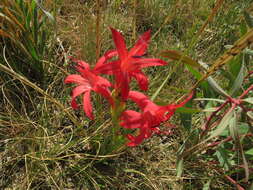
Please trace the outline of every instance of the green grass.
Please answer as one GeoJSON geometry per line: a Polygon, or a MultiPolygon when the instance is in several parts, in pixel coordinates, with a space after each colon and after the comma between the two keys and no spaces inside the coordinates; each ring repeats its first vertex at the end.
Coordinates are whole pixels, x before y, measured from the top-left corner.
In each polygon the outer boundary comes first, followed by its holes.
{"type": "MultiPolygon", "coordinates": [[[[188,0],[170,1],[164,0],[136,1],[115,0],[106,2],[102,1],[99,11],[99,23],[97,19],[97,7],[94,1],[77,1],[65,0],[57,1],[47,0],[41,5],[56,17],[56,25],[50,23],[40,9],[30,9],[22,12],[20,16],[14,13],[19,6],[13,5],[14,14],[21,26],[17,22],[14,26],[1,17],[0,33],[1,37],[0,45],[1,53],[0,65],[0,189],[130,189],[164,190],[191,189],[201,189],[208,186],[210,179],[210,189],[234,189],[234,185],[223,176],[230,175],[246,188],[251,185],[242,181],[243,170],[234,168],[227,172],[219,163],[213,164],[213,149],[193,155],[184,162],[184,172],[181,177],[177,177],[176,172],[177,151],[190,134],[184,129],[180,119],[180,114],[176,114],[172,121],[177,127],[170,136],[155,136],[136,148],[128,148],[114,154],[109,154],[104,150],[105,134],[111,134],[111,121],[108,117],[108,104],[94,103],[94,111],[98,119],[91,121],[86,118],[82,110],[73,111],[70,105],[70,87],[63,84],[64,78],[75,70],[69,64],[69,55],[84,60],[95,66],[98,52],[101,56],[105,51],[114,48],[109,28],[110,26],[121,30],[125,37],[128,47],[132,47],[136,38],[146,30],[151,29],[153,37],[148,50],[148,57],[159,57],[161,51],[171,49],[178,50],[193,58],[210,64],[225,52],[225,45],[231,45],[242,36],[241,31],[245,21],[243,15],[244,9],[249,11],[251,0],[237,1],[225,1],[200,36],[195,36],[208,18],[216,1],[200,0],[188,0]],[[40,15],[36,21],[25,24],[28,18],[36,15],[40,15]],[[8,32],[17,39],[17,43],[8,36],[3,35],[8,32]],[[37,72],[43,74],[43,79],[34,77],[37,72]],[[36,25],[37,21],[43,22],[40,29],[36,25]],[[43,32],[47,34],[47,39],[43,40],[43,32]],[[21,32],[22,25],[27,27],[21,32]],[[25,48],[19,50],[20,45],[25,48]],[[99,45],[100,51],[96,51],[99,45]]],[[[169,64],[165,67],[148,68],[144,71],[149,75],[150,85],[148,95],[152,96],[162,84],[167,76],[167,81],[155,99],[155,102],[160,104],[171,103],[179,99],[197,81],[183,63],[168,60],[169,64]]],[[[205,115],[201,113],[193,115],[192,125],[193,129],[199,130],[205,115]]],[[[226,78],[218,74],[214,77],[224,86],[226,86],[226,78]]],[[[249,150],[252,139],[244,138],[245,150],[249,150]]],[[[197,97],[203,97],[203,91],[199,88],[197,97]]],[[[94,96],[93,102],[101,101],[100,97],[94,96]]],[[[198,103],[193,103],[194,108],[200,108],[198,103]]],[[[248,160],[252,165],[252,159],[247,155],[248,160]]],[[[189,147],[196,142],[189,141],[189,147]]],[[[248,67],[252,69],[252,64],[248,63],[248,67]]],[[[224,144],[229,148],[234,145],[224,144]]],[[[6,14],[1,7],[0,12],[6,14]]],[[[241,156],[235,156],[239,161],[241,156]]],[[[27,2],[28,7],[33,5],[27,2]]]]}

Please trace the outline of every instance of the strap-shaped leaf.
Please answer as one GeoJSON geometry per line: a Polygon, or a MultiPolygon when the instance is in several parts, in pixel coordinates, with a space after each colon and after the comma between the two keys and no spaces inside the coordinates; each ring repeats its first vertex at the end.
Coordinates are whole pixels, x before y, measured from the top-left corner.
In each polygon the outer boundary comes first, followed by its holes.
{"type": "Polygon", "coordinates": [[[251,97],[243,99],[243,101],[248,103],[253,104],[253,97],[251,97]]]}
{"type": "Polygon", "coordinates": [[[247,25],[251,28],[253,27],[253,19],[251,15],[246,11],[243,12],[243,13],[245,21],[246,21],[247,25]]]}
{"type": "Polygon", "coordinates": [[[41,4],[40,4],[38,0],[35,0],[35,1],[38,6],[42,11],[49,19],[50,20],[54,23],[55,21],[55,19],[52,14],[45,10],[45,8],[43,8],[41,4]]]}
{"type": "Polygon", "coordinates": [[[184,55],[182,52],[175,50],[168,50],[164,51],[160,54],[161,56],[169,58],[176,61],[180,61],[193,67],[199,68],[200,66],[200,64],[199,63],[188,56],[184,55]]]}
{"type": "Polygon", "coordinates": [[[217,125],[216,129],[211,132],[210,135],[205,141],[206,142],[212,139],[213,138],[218,136],[227,128],[230,123],[230,121],[233,117],[234,113],[235,112],[233,108],[231,108],[226,114],[220,122],[218,126],[217,125]]]}
{"type": "Polygon", "coordinates": [[[245,171],[245,181],[248,181],[249,177],[249,169],[248,165],[243,149],[243,147],[240,141],[240,137],[237,124],[236,117],[236,112],[233,112],[233,115],[231,119],[230,120],[229,126],[230,132],[231,135],[234,141],[237,148],[238,149],[243,160],[243,163],[245,171]]]}
{"type": "Polygon", "coordinates": [[[218,84],[212,77],[208,77],[207,80],[209,84],[215,91],[221,95],[226,96],[224,97],[229,97],[228,93],[225,92],[218,84]]]}
{"type": "Polygon", "coordinates": [[[244,55],[243,58],[240,70],[235,80],[230,92],[231,96],[232,96],[240,89],[243,82],[245,75],[245,71],[244,73],[245,69],[245,66],[244,55]]]}

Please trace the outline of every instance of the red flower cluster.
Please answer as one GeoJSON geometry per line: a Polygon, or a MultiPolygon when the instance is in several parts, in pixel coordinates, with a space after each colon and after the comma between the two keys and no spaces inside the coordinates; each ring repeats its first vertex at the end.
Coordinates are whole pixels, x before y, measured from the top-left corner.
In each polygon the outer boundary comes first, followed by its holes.
{"type": "Polygon", "coordinates": [[[153,58],[145,58],[141,55],[145,54],[150,38],[150,31],[145,32],[139,39],[131,50],[128,51],[123,37],[116,29],[111,28],[113,40],[117,50],[111,50],[105,53],[98,61],[93,69],[90,69],[89,65],[83,61],[76,60],[77,64],[76,68],[80,75],[73,74],[68,76],[65,80],[65,83],[74,83],[78,85],[72,90],[72,106],[75,110],[78,106],[75,99],[79,95],[83,94],[83,108],[86,114],[90,119],[94,119],[92,112],[92,105],[90,99],[90,92],[93,91],[100,94],[108,100],[112,106],[113,109],[114,105],[114,100],[111,95],[110,88],[114,88],[119,94],[119,101],[124,102],[128,99],[130,99],[136,103],[141,109],[141,113],[131,110],[127,110],[120,114],[120,125],[125,128],[132,129],[139,129],[139,135],[135,136],[129,135],[127,136],[130,141],[127,146],[135,146],[141,143],[145,139],[150,137],[155,132],[159,132],[159,127],[160,123],[168,120],[174,113],[177,108],[183,106],[191,97],[191,96],[185,101],[178,105],[170,104],[166,106],[159,106],[155,104],[142,93],[134,91],[130,91],[130,83],[132,78],[136,79],[141,90],[148,90],[148,78],[140,69],[151,66],[159,66],[166,65],[166,62],[162,60],[153,58]],[[101,74],[113,75],[116,81],[112,84],[106,79],[100,76],[101,74]],[[119,58],[115,60],[110,59],[117,56],[119,58]]]}

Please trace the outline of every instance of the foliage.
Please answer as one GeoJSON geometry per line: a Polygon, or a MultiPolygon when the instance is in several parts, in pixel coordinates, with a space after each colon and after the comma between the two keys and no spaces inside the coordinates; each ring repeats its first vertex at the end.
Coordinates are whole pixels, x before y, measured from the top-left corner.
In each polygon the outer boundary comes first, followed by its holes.
{"type": "Polygon", "coordinates": [[[44,71],[42,59],[44,58],[46,53],[48,53],[48,49],[46,45],[48,38],[49,32],[46,28],[47,21],[46,21],[48,17],[52,19],[50,13],[41,11],[35,0],[30,1],[16,0],[10,1],[6,0],[2,0],[0,4],[0,15],[1,23],[0,36],[2,37],[1,44],[1,51],[5,58],[6,59],[1,61],[6,63],[6,64],[17,72],[22,74],[31,80],[38,82],[42,84],[43,81],[44,71]]]}

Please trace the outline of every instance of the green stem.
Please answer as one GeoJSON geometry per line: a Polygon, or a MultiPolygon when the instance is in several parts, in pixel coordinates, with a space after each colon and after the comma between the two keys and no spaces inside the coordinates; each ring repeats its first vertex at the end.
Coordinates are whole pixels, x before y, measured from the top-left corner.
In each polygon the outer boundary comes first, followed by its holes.
{"type": "Polygon", "coordinates": [[[120,131],[120,117],[122,113],[125,109],[125,102],[121,100],[121,98],[118,91],[116,90],[113,92],[114,104],[111,108],[112,124],[113,125],[112,128],[111,148],[114,150],[121,146],[122,145],[121,138],[122,140],[122,135],[120,131]]]}

